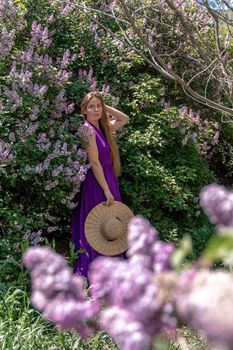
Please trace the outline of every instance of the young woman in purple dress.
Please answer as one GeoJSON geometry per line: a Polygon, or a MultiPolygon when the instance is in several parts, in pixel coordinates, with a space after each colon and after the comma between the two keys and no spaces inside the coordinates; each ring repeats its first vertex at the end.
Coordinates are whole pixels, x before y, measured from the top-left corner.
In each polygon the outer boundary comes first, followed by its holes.
{"type": "Polygon", "coordinates": [[[89,265],[96,257],[101,255],[90,246],[85,237],[84,230],[84,226],[86,218],[90,211],[98,204],[104,201],[109,205],[113,204],[114,200],[121,201],[118,180],[120,173],[120,159],[117,145],[112,133],[121,128],[129,122],[129,117],[125,114],[118,110],[105,104],[99,92],[94,91],[87,94],[82,101],[81,106],[81,112],[85,118],[85,124],[92,128],[93,134],[88,144],[87,149],[88,160],[92,167],[88,171],[85,179],[81,186],[78,206],[72,211],[72,240],[75,245],[75,251],[81,251],[74,267],[74,272],[87,277],[89,265]],[[113,117],[110,121],[110,114],[113,117]]]}

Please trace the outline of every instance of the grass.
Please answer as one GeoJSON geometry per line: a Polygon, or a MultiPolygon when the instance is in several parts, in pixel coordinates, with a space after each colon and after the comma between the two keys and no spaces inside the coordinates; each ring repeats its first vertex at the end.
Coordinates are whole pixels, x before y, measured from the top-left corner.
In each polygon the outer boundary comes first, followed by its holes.
{"type": "Polygon", "coordinates": [[[113,340],[103,332],[100,332],[89,339],[84,341],[79,338],[76,333],[72,331],[58,332],[53,325],[43,320],[39,312],[32,308],[26,291],[20,289],[16,289],[12,287],[6,293],[0,292],[0,349],[3,350],[55,350],[112,350],[117,348],[113,340]]]}
{"type": "MultiPolygon", "coordinates": [[[[31,306],[28,293],[24,290],[15,287],[11,287],[5,292],[0,290],[0,349],[3,350],[117,350],[118,348],[114,341],[104,332],[100,332],[85,340],[80,339],[75,331],[68,331],[58,332],[53,324],[43,320],[40,313],[31,306]]],[[[172,342],[169,344],[163,342],[159,342],[154,346],[153,350],[209,350],[202,338],[194,333],[188,328],[184,328],[179,332],[180,334],[177,342],[172,342]]]]}
{"type": "Polygon", "coordinates": [[[170,346],[169,350],[210,350],[209,346],[206,343],[203,338],[199,334],[195,333],[190,329],[186,327],[183,327],[180,331],[177,343],[172,343],[170,346]]]}

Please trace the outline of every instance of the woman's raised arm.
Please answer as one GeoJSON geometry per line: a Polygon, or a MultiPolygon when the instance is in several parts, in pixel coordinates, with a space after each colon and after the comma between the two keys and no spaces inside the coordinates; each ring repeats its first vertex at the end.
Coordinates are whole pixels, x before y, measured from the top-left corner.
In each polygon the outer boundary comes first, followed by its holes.
{"type": "Polygon", "coordinates": [[[111,130],[114,131],[115,131],[123,127],[128,123],[129,123],[129,117],[125,114],[117,109],[113,107],[111,107],[105,104],[106,110],[107,113],[114,117],[114,119],[110,121],[111,130]]]}

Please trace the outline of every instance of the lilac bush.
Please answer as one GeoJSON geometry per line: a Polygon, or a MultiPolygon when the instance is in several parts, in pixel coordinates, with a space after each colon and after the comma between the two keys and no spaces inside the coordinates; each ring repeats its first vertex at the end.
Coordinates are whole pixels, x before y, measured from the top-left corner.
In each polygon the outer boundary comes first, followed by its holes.
{"type": "Polygon", "coordinates": [[[89,167],[87,161],[86,152],[82,149],[80,135],[76,134],[78,126],[82,121],[76,110],[75,103],[67,96],[66,88],[72,78],[71,65],[77,60],[77,55],[68,49],[58,48],[55,41],[60,19],[60,7],[49,7],[44,1],[44,8],[39,17],[35,19],[30,7],[22,8],[19,3],[8,0],[0,2],[0,16],[2,25],[0,31],[0,53],[1,77],[0,100],[1,121],[0,142],[0,168],[2,176],[1,199],[1,212],[9,233],[18,234],[18,224],[22,225],[23,235],[29,230],[36,231],[41,230],[45,231],[51,224],[58,227],[61,208],[67,207],[66,214],[77,205],[76,195],[89,167]],[[11,206],[14,213],[12,218],[9,210],[11,206]],[[53,217],[52,222],[48,217],[53,217]],[[58,209],[54,210],[55,204],[58,209]]]}
{"type": "Polygon", "coordinates": [[[53,244],[62,234],[64,246],[68,250],[71,211],[78,203],[78,192],[89,168],[85,147],[91,134],[83,125],[83,118],[79,113],[80,101],[88,91],[98,89],[108,104],[115,106],[119,103],[119,97],[113,95],[109,80],[99,70],[95,54],[88,52],[89,48],[98,50],[95,41],[91,42],[91,37],[82,34],[83,26],[87,28],[93,38],[95,34],[89,27],[89,21],[79,13],[80,23],[77,19],[77,15],[72,4],[66,5],[61,2],[51,2],[47,0],[40,0],[39,2],[27,1],[23,4],[9,0],[0,0],[0,64],[1,68],[0,107],[1,120],[0,141],[0,169],[1,175],[0,198],[0,232],[12,247],[10,256],[3,248],[1,252],[4,259],[13,258],[20,259],[20,254],[30,245],[53,244]],[[91,54],[94,58],[90,59],[91,54]]]}

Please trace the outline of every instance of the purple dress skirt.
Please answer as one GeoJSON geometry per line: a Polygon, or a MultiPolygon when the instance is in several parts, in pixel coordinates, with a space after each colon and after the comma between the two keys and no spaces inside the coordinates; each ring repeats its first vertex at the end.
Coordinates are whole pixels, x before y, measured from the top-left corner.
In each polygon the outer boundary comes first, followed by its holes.
{"type": "MultiPolygon", "coordinates": [[[[87,277],[89,265],[95,258],[102,255],[96,251],[90,246],[85,237],[84,228],[86,217],[93,208],[100,203],[107,200],[103,190],[96,179],[91,168],[87,172],[86,178],[82,184],[78,196],[78,206],[73,209],[72,214],[72,241],[75,246],[75,251],[83,250],[76,261],[74,268],[74,273],[87,277]]],[[[107,182],[110,190],[113,195],[115,200],[121,201],[121,198],[119,190],[118,178],[114,174],[110,154],[110,147],[108,142],[103,133],[90,122],[88,120],[88,124],[93,127],[96,135],[96,140],[100,162],[107,182]]],[[[119,256],[126,257],[125,253],[118,255],[119,256]]]]}

